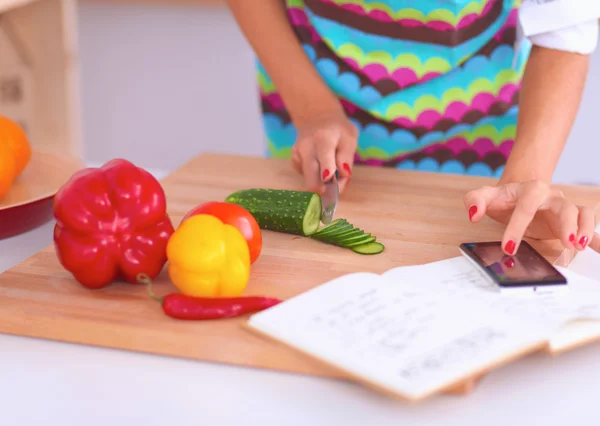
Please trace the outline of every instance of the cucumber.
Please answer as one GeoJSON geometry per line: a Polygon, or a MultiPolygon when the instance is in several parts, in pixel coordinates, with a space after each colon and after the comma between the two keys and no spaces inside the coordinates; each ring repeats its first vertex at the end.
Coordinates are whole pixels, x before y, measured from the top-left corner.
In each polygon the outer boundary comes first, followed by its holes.
{"type": "Polygon", "coordinates": [[[330,230],[335,229],[340,226],[349,223],[344,219],[336,219],[331,222],[331,223],[327,225],[315,232],[315,234],[317,234],[325,232],[330,230]]]}
{"type": "Polygon", "coordinates": [[[345,242],[354,238],[359,238],[366,234],[362,230],[354,228],[350,231],[340,235],[313,235],[313,238],[322,241],[326,243],[333,244],[341,247],[345,247],[345,242]]]}
{"type": "Polygon", "coordinates": [[[354,228],[350,231],[339,234],[328,236],[328,240],[329,239],[333,241],[342,243],[343,242],[347,240],[365,235],[365,232],[359,229],[354,228]]]}
{"type": "Polygon", "coordinates": [[[376,237],[374,236],[370,236],[366,237],[366,235],[364,238],[357,240],[353,242],[345,243],[346,248],[352,248],[356,246],[363,245],[373,242],[376,242],[376,237]]]}
{"type": "Polygon", "coordinates": [[[378,242],[372,242],[352,247],[351,249],[356,253],[366,255],[374,255],[383,252],[385,248],[384,245],[378,242]]]}
{"type": "Polygon", "coordinates": [[[345,247],[351,247],[351,245],[357,245],[353,243],[360,242],[364,242],[371,238],[371,234],[362,233],[362,234],[343,239],[339,241],[339,244],[343,245],[345,247]]]}
{"type": "Polygon", "coordinates": [[[313,234],[316,238],[320,238],[335,239],[343,235],[351,233],[356,232],[356,229],[352,225],[348,224],[347,225],[343,225],[337,228],[323,233],[319,233],[313,234]]]}
{"type": "Polygon", "coordinates": [[[320,223],[321,209],[321,199],[319,195],[313,192],[254,188],[233,192],[224,201],[242,206],[253,215],[261,229],[291,234],[306,236],[314,234],[318,229],[320,223]]]}
{"type": "Polygon", "coordinates": [[[384,246],[376,241],[375,237],[361,229],[355,227],[344,219],[340,219],[316,232],[309,237],[321,242],[353,250],[355,252],[361,254],[377,254],[383,251],[384,246]]]}
{"type": "Polygon", "coordinates": [[[359,254],[378,254],[384,250],[383,244],[377,242],[375,237],[361,229],[355,227],[345,219],[337,219],[320,229],[322,203],[320,196],[316,193],[301,191],[254,188],[234,192],[225,198],[225,202],[239,205],[249,211],[256,220],[261,229],[291,234],[306,236],[321,242],[349,249],[359,254]]]}
{"type": "Polygon", "coordinates": [[[340,232],[343,230],[347,230],[352,229],[352,225],[348,223],[345,219],[337,219],[314,233],[313,235],[329,235],[340,232]]]}

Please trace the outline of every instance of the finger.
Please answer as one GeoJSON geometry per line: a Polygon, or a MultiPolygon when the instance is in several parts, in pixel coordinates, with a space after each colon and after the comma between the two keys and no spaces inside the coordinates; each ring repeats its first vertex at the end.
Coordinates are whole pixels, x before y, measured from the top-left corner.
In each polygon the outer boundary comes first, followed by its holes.
{"type": "Polygon", "coordinates": [[[552,228],[554,233],[561,241],[565,247],[576,247],[577,233],[578,233],[580,217],[580,211],[578,207],[561,196],[553,196],[548,203],[548,214],[555,216],[550,219],[553,224],[552,228]]]}
{"type": "Polygon", "coordinates": [[[319,166],[313,146],[311,143],[303,143],[299,151],[302,163],[302,169],[306,187],[310,191],[322,194],[324,190],[324,185],[321,180],[319,174],[319,166]]]}
{"type": "Polygon", "coordinates": [[[549,188],[544,183],[535,181],[526,183],[519,183],[516,196],[517,201],[513,213],[505,231],[502,242],[502,247],[506,254],[513,255],[517,252],[522,239],[528,227],[534,218],[539,209],[544,206],[548,201],[549,188]]]}
{"type": "Polygon", "coordinates": [[[350,182],[350,178],[342,177],[338,180],[338,183],[339,193],[342,194],[350,182]]]}
{"type": "Polygon", "coordinates": [[[303,174],[301,157],[299,153],[296,145],[294,145],[291,150],[291,159],[292,165],[295,171],[300,174],[302,175],[303,174]]]}
{"type": "Polygon", "coordinates": [[[488,206],[492,203],[494,199],[498,197],[500,193],[500,188],[490,186],[486,186],[469,192],[465,195],[463,201],[469,215],[469,219],[473,222],[477,222],[485,216],[488,206]]]}
{"type": "Polygon", "coordinates": [[[584,250],[588,245],[592,239],[596,225],[596,219],[594,209],[586,206],[579,209],[578,233],[576,235],[576,248],[580,250],[584,250]]]}
{"type": "Polygon", "coordinates": [[[337,138],[328,133],[324,133],[315,135],[314,143],[316,147],[316,153],[321,179],[324,182],[330,181],[337,168],[335,159],[336,151],[339,141],[337,138]]]}
{"type": "Polygon", "coordinates": [[[597,232],[595,232],[592,237],[589,244],[589,247],[593,250],[599,253],[600,253],[600,234],[597,232]]]}
{"type": "Polygon", "coordinates": [[[336,157],[336,161],[337,167],[340,173],[340,177],[349,179],[352,175],[352,171],[354,163],[354,157],[356,152],[357,142],[356,137],[348,135],[344,135],[340,141],[337,148],[336,157]]]}

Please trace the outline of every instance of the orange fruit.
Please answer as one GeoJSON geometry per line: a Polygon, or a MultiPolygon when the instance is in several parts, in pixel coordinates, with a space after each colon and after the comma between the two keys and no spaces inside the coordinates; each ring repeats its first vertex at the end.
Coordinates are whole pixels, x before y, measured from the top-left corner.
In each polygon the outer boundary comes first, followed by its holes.
{"type": "Polygon", "coordinates": [[[0,116],[0,200],[7,194],[16,178],[20,176],[31,159],[32,153],[31,147],[25,132],[16,122],[4,116],[0,116]]]}
{"type": "MultiPolygon", "coordinates": [[[[32,151],[29,141],[25,132],[16,122],[6,117],[0,116],[0,146],[7,147],[12,154],[12,157],[15,164],[15,177],[19,177],[31,159],[32,151]]],[[[1,153],[5,154],[6,150],[2,149],[1,153]]]]}
{"type": "Polygon", "coordinates": [[[8,146],[0,144],[0,201],[4,198],[9,191],[15,179],[15,162],[11,152],[9,151],[8,146]]]}

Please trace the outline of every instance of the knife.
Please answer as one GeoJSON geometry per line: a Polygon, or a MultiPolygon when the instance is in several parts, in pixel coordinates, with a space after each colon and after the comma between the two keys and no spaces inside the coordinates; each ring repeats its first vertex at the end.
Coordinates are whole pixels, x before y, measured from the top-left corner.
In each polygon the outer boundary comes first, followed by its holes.
{"type": "Polygon", "coordinates": [[[339,175],[337,169],[331,180],[325,184],[325,191],[321,198],[322,206],[321,219],[322,223],[326,225],[331,223],[334,214],[337,206],[339,193],[338,181],[339,175]]]}

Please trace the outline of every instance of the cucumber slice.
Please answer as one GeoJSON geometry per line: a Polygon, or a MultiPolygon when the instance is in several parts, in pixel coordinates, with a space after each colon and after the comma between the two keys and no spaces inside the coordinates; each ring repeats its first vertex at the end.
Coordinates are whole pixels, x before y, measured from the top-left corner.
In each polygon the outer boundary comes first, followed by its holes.
{"type": "Polygon", "coordinates": [[[360,245],[350,248],[356,253],[366,255],[374,255],[383,252],[385,248],[384,245],[378,242],[372,242],[360,245]]]}
{"type": "Polygon", "coordinates": [[[360,239],[357,240],[353,242],[345,243],[345,247],[347,248],[351,248],[362,245],[365,245],[372,242],[376,242],[376,237],[374,236],[368,236],[368,237],[360,239]]]}
{"type": "Polygon", "coordinates": [[[347,222],[347,221],[343,219],[339,219],[322,228],[314,233],[313,235],[330,235],[346,230],[352,229],[352,225],[347,222]]]}
{"type": "Polygon", "coordinates": [[[344,226],[334,230],[321,234],[318,235],[319,238],[325,238],[332,239],[339,235],[354,231],[351,225],[347,225],[349,226],[344,226]]]}
{"type": "Polygon", "coordinates": [[[355,228],[348,232],[347,232],[337,235],[333,235],[329,237],[327,237],[333,241],[334,241],[342,243],[344,241],[365,235],[364,231],[360,229],[355,228]]]}
{"type": "Polygon", "coordinates": [[[242,206],[253,215],[261,229],[291,234],[307,236],[311,235],[317,231],[320,223],[321,209],[321,200],[319,194],[303,191],[282,190],[254,188],[233,192],[224,201],[242,206]]]}
{"type": "Polygon", "coordinates": [[[339,244],[344,246],[345,247],[350,247],[350,244],[362,241],[364,241],[368,240],[371,236],[371,234],[367,234],[363,233],[362,234],[348,238],[339,241],[339,244]]]}
{"type": "Polygon", "coordinates": [[[314,233],[318,234],[329,231],[329,230],[334,229],[342,225],[348,224],[346,223],[348,222],[344,219],[334,219],[330,224],[326,225],[314,233]]]}

